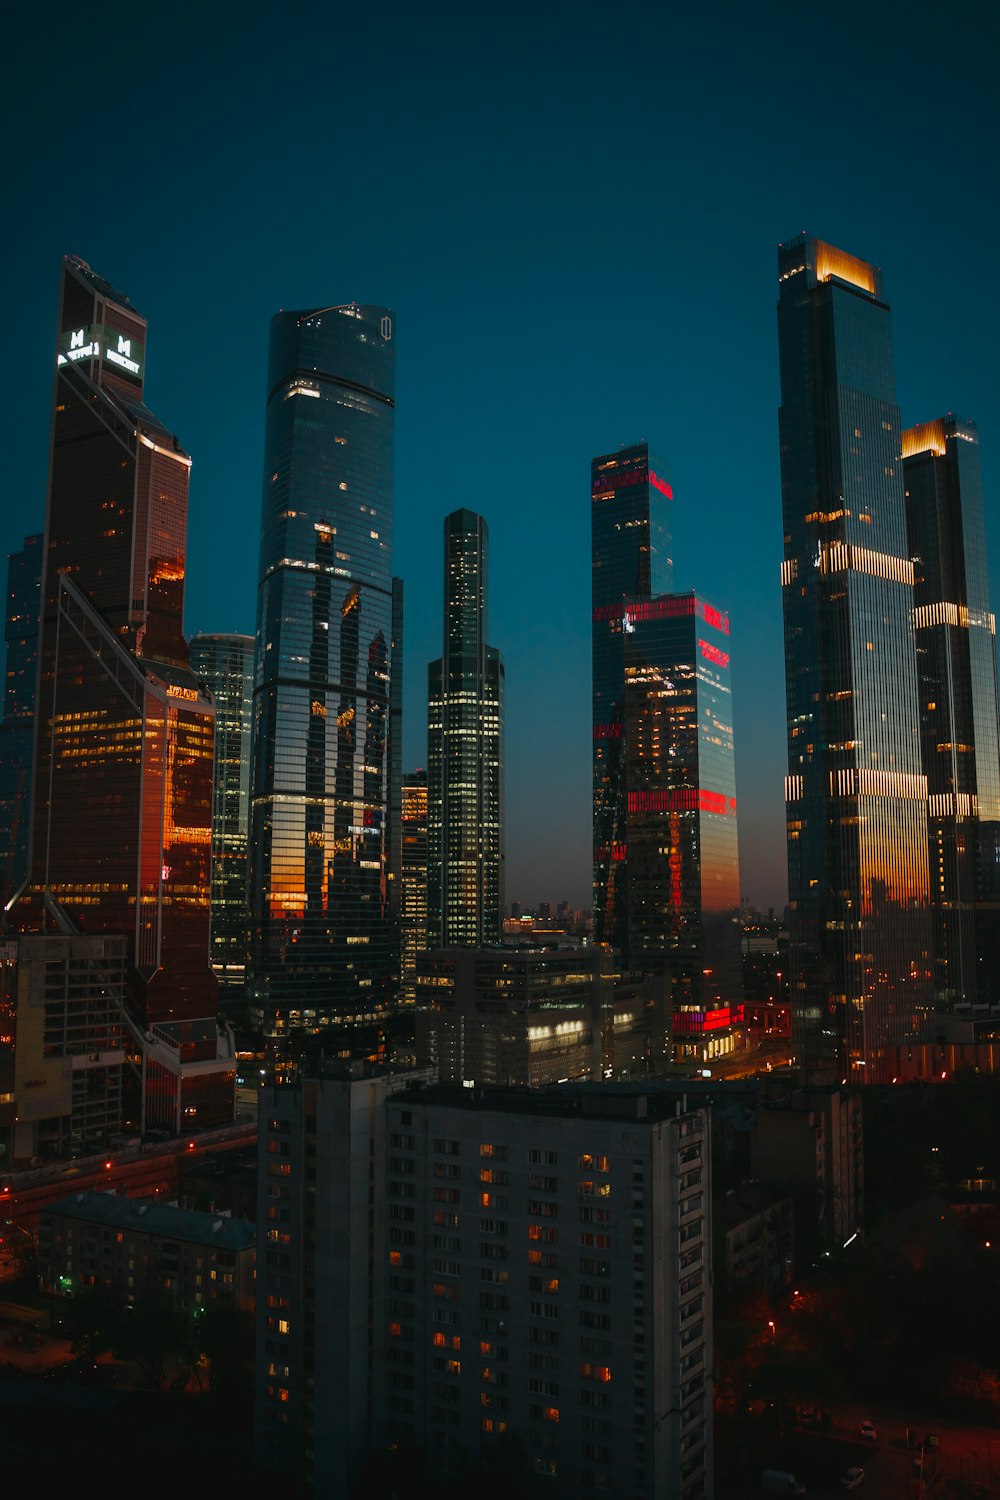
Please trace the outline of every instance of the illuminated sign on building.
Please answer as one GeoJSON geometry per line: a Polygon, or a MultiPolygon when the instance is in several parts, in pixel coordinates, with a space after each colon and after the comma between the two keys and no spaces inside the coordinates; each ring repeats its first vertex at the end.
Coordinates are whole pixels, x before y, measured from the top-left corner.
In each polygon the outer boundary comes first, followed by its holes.
{"type": "Polygon", "coordinates": [[[113,330],[109,331],[99,324],[92,327],[84,327],[62,333],[60,341],[61,349],[57,356],[57,364],[61,365],[70,362],[101,357],[103,347],[104,360],[137,379],[141,373],[141,360],[142,347],[134,337],[126,337],[113,330]]]}
{"type": "Polygon", "coordinates": [[[704,658],[724,668],[729,666],[729,655],[707,642],[699,640],[699,649],[704,658]]]}
{"type": "Polygon", "coordinates": [[[669,499],[673,500],[673,491],[671,486],[663,479],[653,471],[649,470],[649,482],[653,487],[663,494],[669,499]]]}

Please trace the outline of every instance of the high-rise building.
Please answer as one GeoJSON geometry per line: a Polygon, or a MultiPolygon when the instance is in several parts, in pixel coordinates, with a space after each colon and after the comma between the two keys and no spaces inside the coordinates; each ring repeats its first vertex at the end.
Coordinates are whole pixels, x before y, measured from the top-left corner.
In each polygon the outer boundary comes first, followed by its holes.
{"type": "Polygon", "coordinates": [[[417,958],[428,947],[427,894],[427,878],[428,778],[426,770],[418,769],[403,775],[401,813],[401,891],[400,914],[401,949],[401,978],[400,999],[402,1004],[412,1006],[415,1002],[415,987],[417,958]]]}
{"type": "Polygon", "coordinates": [[[351,1494],[369,1456],[384,1456],[387,1444],[425,1454],[430,1485],[495,1456],[506,1440],[550,1486],[554,1500],[594,1495],[699,1498],[713,1493],[711,1203],[708,1110],[691,1106],[678,1089],[609,1084],[526,1090],[449,1088],[360,1072],[351,1078],[322,1077],[264,1092],[260,1144],[260,1219],[277,1251],[258,1273],[257,1459],[259,1466],[311,1484],[317,1493],[351,1494]]]}
{"type": "Polygon", "coordinates": [[[43,534],[26,536],[21,551],[9,555],[8,564],[5,622],[6,662],[4,684],[3,717],[0,726],[0,910],[5,916],[7,904],[27,878],[28,847],[31,818],[32,759],[43,534]]]}
{"type": "Polygon", "coordinates": [[[672,586],[670,488],[665,462],[643,442],[594,459],[591,467],[592,611],[594,940],[623,950],[625,942],[625,901],[622,887],[626,813],[623,750],[624,696],[624,647],[623,616],[625,600],[669,593],[672,586]]]}
{"type": "Polygon", "coordinates": [[[935,927],[934,1004],[937,1012],[966,1014],[1000,1004],[1000,750],[994,614],[990,611],[978,438],[976,424],[952,415],[903,431],[902,444],[910,549],[915,569],[915,616],[923,757],[928,786],[930,893],[935,927]]]}
{"type": "Polygon", "coordinates": [[[462,508],[447,517],[444,524],[444,656],[430,664],[428,678],[428,929],[431,946],[479,946],[500,941],[504,900],[504,775],[503,752],[504,672],[501,654],[487,642],[487,566],[488,528],[481,516],[462,508]]]}
{"type": "Polygon", "coordinates": [[[247,854],[250,776],[251,711],[255,645],[253,637],[243,635],[199,633],[190,640],[191,669],[208,688],[215,702],[214,775],[211,858],[211,960],[221,984],[238,984],[243,980],[247,939],[247,854]]]}
{"type": "Polygon", "coordinates": [[[385,1018],[392,1000],[395,941],[390,904],[390,684],[395,592],[391,573],[395,343],[393,314],[384,308],[352,304],[277,314],[271,322],[259,584],[249,891],[250,923],[248,993],[264,1030],[274,1036],[295,1028],[342,1027],[347,1038],[385,1018]]]}
{"type": "Polygon", "coordinates": [[[296,1084],[265,1087],[260,1103],[258,1222],[264,1229],[256,1283],[257,1359],[255,1439],[257,1467],[304,1483],[315,1495],[352,1495],[368,1456],[385,1450],[385,1320],[398,1263],[386,1246],[398,1211],[385,1192],[386,1099],[418,1077],[430,1082],[430,1075],[393,1073],[370,1064],[322,1062],[319,1074],[303,1077],[296,1084]]]}
{"type": "Polygon", "coordinates": [[[232,1119],[235,1083],[230,1037],[217,1029],[217,986],[208,961],[210,840],[214,708],[190,669],[182,626],[190,457],[142,402],[146,324],[127,299],[74,257],[63,261],[42,592],[30,881],[18,915],[21,929],[68,935],[128,934],[129,968],[125,1013],[130,1055],[141,1058],[141,1098],[133,1122],[178,1130],[232,1119]]]}
{"type": "Polygon", "coordinates": [[[619,911],[624,907],[623,958],[626,968],[664,975],[674,1034],[675,1061],[704,1061],[734,1050],[743,995],[739,916],[740,896],[731,684],[729,618],[693,592],[626,601],[623,616],[624,659],[623,770],[626,804],[619,888],[619,911]]]}
{"type": "Polygon", "coordinates": [[[799,1055],[810,1073],[879,1083],[885,1073],[885,1048],[924,1035],[929,1014],[931,932],[928,905],[927,786],[921,763],[913,605],[913,570],[907,538],[898,410],[895,397],[889,308],[883,297],[881,275],[873,265],[804,234],[779,247],[780,440],[784,530],[783,592],[788,750],[787,806],[792,1004],[799,1055]]]}

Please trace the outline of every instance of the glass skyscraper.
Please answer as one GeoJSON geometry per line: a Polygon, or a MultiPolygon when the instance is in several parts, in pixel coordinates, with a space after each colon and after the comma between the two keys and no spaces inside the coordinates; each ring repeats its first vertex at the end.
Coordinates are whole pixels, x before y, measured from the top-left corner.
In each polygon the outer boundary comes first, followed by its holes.
{"type": "Polygon", "coordinates": [[[487,644],[487,567],[488,529],[481,516],[461,508],[447,517],[444,524],[444,656],[428,666],[428,929],[430,947],[481,946],[500,942],[504,901],[504,775],[503,752],[504,669],[501,653],[487,644]]]}
{"type": "Polygon", "coordinates": [[[215,701],[214,762],[211,861],[211,961],[221,984],[240,983],[244,977],[247,936],[247,850],[249,806],[251,711],[255,638],[237,634],[199,633],[190,642],[191,669],[209,689],[215,701]]]}
{"type": "Polygon", "coordinates": [[[248,992],[261,1025],[272,1036],[293,1028],[354,1027],[383,1018],[393,997],[394,935],[390,907],[390,685],[395,593],[391,574],[394,399],[394,315],[384,307],[348,305],[277,314],[271,322],[254,695],[249,902],[251,923],[248,992]]]}
{"type": "Polygon", "coordinates": [[[780,447],[784,529],[783,595],[788,749],[787,820],[793,1017],[800,1057],[809,1072],[877,1083],[885,1078],[885,1049],[926,1035],[930,1001],[931,931],[928,905],[927,786],[921,762],[913,607],[914,570],[909,553],[889,314],[875,266],[803,234],[779,248],[780,447]]]}
{"type": "Polygon", "coordinates": [[[25,537],[22,549],[8,557],[5,627],[6,657],[2,722],[0,726],[0,909],[4,909],[26,880],[32,797],[32,761],[43,534],[25,537]]]}
{"type": "Polygon", "coordinates": [[[428,947],[427,896],[427,881],[428,775],[426,770],[420,769],[402,775],[401,837],[401,980],[400,999],[403,1005],[415,1005],[417,957],[428,947]]]}
{"type": "Polygon", "coordinates": [[[738,916],[740,899],[728,617],[693,592],[626,601],[623,616],[624,658],[624,770],[626,810],[623,846],[616,857],[624,873],[619,885],[626,917],[623,957],[626,968],[666,976],[677,1059],[720,1055],[731,1050],[743,992],[738,916]]]}
{"type": "Polygon", "coordinates": [[[915,615],[924,772],[928,782],[930,888],[935,930],[934,1001],[937,1012],[970,1014],[1000,1003],[1000,748],[994,618],[989,602],[978,435],[975,423],[951,415],[903,431],[902,444],[910,549],[915,568],[915,615]]]}
{"type": "Polygon", "coordinates": [[[644,442],[593,459],[591,469],[592,584],[593,799],[593,861],[594,939],[623,951],[626,940],[626,905],[621,881],[625,843],[625,787],[622,737],[624,714],[624,651],[623,618],[625,600],[669,593],[672,586],[670,503],[672,496],[665,463],[644,442]]]}
{"type": "Polygon", "coordinates": [[[130,969],[125,1012],[142,1069],[141,1122],[178,1129],[232,1120],[235,1078],[230,1039],[217,1030],[217,985],[209,964],[209,885],[214,707],[192,670],[182,629],[190,458],[143,402],[146,322],[125,298],[74,257],[63,262],[42,589],[30,886],[20,910],[21,928],[63,935],[128,933],[130,969]]]}

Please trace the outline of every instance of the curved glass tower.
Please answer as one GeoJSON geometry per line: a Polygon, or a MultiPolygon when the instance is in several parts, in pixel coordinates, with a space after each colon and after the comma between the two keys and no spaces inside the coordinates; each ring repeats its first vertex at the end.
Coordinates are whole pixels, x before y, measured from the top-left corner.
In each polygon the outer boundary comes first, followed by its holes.
{"type": "Polygon", "coordinates": [[[391,563],[394,399],[394,317],[383,307],[350,305],[276,314],[271,324],[253,717],[253,778],[251,816],[249,993],[264,1031],[275,1036],[291,1028],[362,1024],[384,1013],[391,999],[392,943],[387,842],[389,699],[393,606],[391,563]]]}

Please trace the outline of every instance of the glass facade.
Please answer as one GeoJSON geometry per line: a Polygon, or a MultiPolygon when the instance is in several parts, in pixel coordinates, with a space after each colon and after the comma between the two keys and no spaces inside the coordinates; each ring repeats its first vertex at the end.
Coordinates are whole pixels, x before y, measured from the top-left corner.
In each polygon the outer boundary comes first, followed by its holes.
{"type": "Polygon", "coordinates": [[[994,614],[990,611],[978,438],[975,424],[952,415],[903,431],[902,444],[910,548],[915,570],[915,615],[923,759],[928,788],[930,892],[935,928],[934,1001],[937,1012],[967,1013],[1000,1004],[1000,755],[994,614]]]}
{"type": "Polygon", "coordinates": [[[623,868],[626,967],[667,976],[675,1039],[728,1028],[743,1000],[739,915],[740,898],[728,617],[693,593],[626,601],[623,614],[625,837],[614,858],[623,868]]]}
{"type": "Polygon", "coordinates": [[[626,939],[626,900],[622,887],[625,816],[623,748],[624,644],[622,620],[625,600],[668,593],[672,585],[670,506],[672,495],[665,462],[643,442],[594,459],[591,468],[592,570],[592,616],[594,940],[623,950],[626,939]]]}
{"type": "Polygon", "coordinates": [[[501,941],[504,900],[504,775],[503,752],[504,668],[500,652],[486,644],[488,527],[481,517],[463,508],[446,517],[444,528],[444,656],[428,666],[428,823],[427,842],[428,940],[431,947],[480,946],[501,941]]]}
{"type": "Polygon", "coordinates": [[[809,1071],[858,1081],[883,1082],[885,1048],[925,1036],[929,1017],[931,932],[928,906],[927,787],[921,763],[913,605],[913,569],[908,544],[889,313],[876,267],[803,234],[779,249],[780,444],[784,532],[783,592],[788,750],[787,821],[793,1018],[799,1055],[809,1071]]]}
{"type": "Polygon", "coordinates": [[[390,895],[390,686],[393,631],[400,622],[391,573],[394,399],[394,316],[383,307],[350,305],[277,314],[271,322],[254,695],[249,899],[250,933],[248,991],[263,1029],[272,1036],[293,1028],[353,1027],[383,1018],[394,995],[394,941],[390,895]]]}
{"type": "Polygon", "coordinates": [[[428,948],[427,885],[428,774],[426,770],[419,769],[403,775],[401,818],[401,981],[400,1002],[411,1006],[415,1003],[417,958],[428,948]]]}
{"type": "Polygon", "coordinates": [[[21,929],[128,935],[130,971],[126,1013],[143,1060],[143,1123],[153,1054],[169,1055],[169,1121],[212,1125],[232,1119],[235,1073],[216,1052],[217,985],[209,964],[209,893],[214,707],[188,665],[188,648],[182,632],[189,456],[141,401],[145,322],[123,296],[73,258],[64,260],[41,600],[31,877],[18,917],[21,929]],[[180,1059],[194,1034],[205,1101],[195,1122],[178,1111],[188,1071],[180,1059]]]}
{"type": "Polygon", "coordinates": [[[6,657],[2,722],[0,726],[0,910],[6,915],[6,906],[27,878],[31,812],[32,758],[43,535],[37,534],[25,538],[22,550],[8,556],[5,628],[6,657]]]}
{"type": "Polygon", "coordinates": [[[201,633],[192,638],[190,645],[191,668],[212,694],[215,703],[214,764],[211,859],[211,956],[214,969],[221,983],[240,983],[244,976],[247,935],[247,851],[250,777],[250,732],[255,640],[251,636],[201,633]]]}

